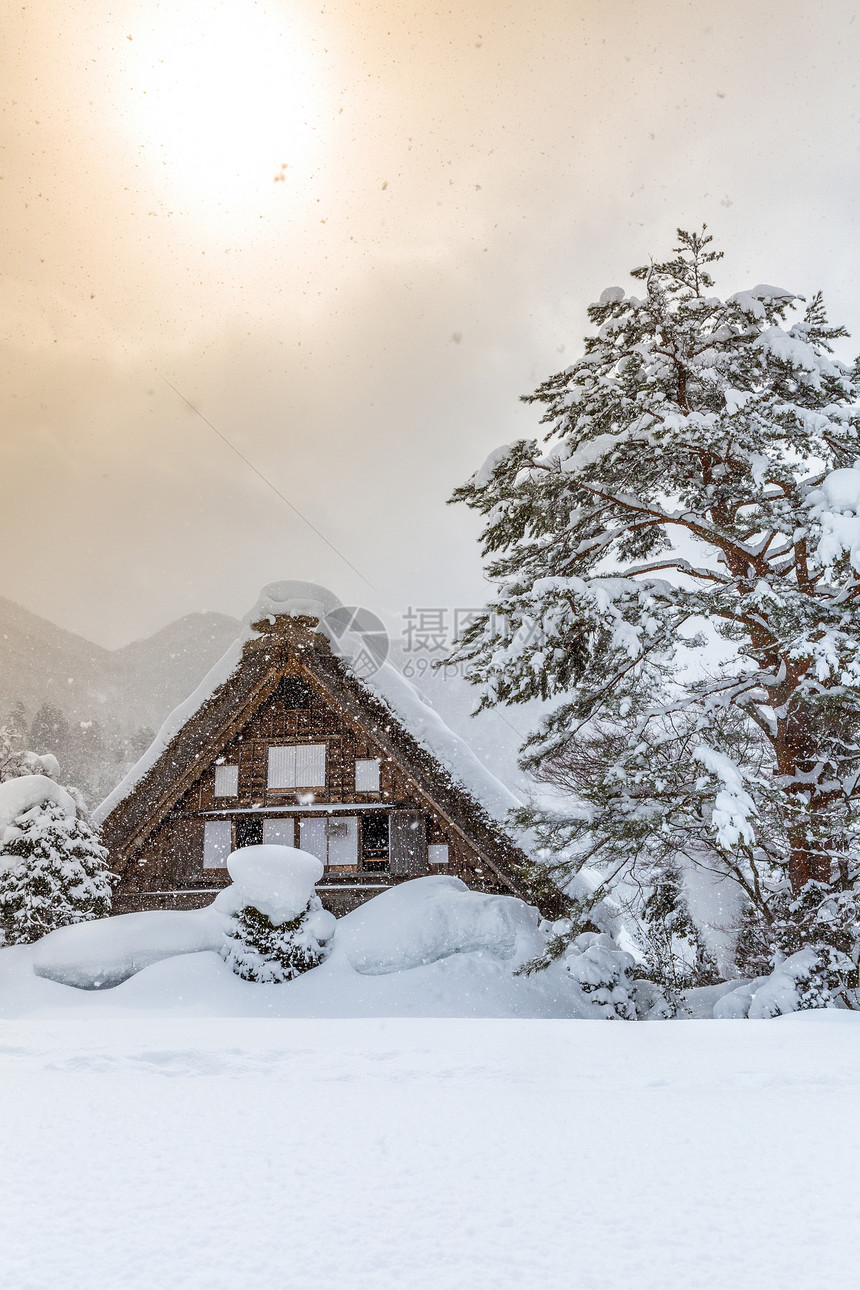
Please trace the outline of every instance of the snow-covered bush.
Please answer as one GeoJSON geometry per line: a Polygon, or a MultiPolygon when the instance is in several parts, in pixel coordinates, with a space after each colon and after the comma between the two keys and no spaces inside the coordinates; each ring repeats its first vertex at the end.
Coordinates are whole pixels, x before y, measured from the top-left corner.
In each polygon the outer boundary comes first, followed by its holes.
{"type": "Polygon", "coordinates": [[[713,1014],[716,1019],[766,1019],[799,1011],[827,1008],[845,1008],[851,996],[845,984],[855,974],[853,961],[830,945],[809,945],[786,958],[770,974],[744,983],[722,997],[715,1005],[713,1014]]]}
{"type": "Polygon", "coordinates": [[[721,979],[712,956],[704,944],[702,933],[692,915],[681,876],[675,868],[669,865],[662,871],[656,873],[653,887],[641,903],[634,925],[634,932],[645,957],[641,970],[645,976],[661,988],[673,1008],[677,1008],[682,993],[687,990],[714,984],[721,979]]]}
{"type": "Polygon", "coordinates": [[[566,970],[584,1004],[599,1017],[607,1019],[636,1020],[637,1012],[634,996],[634,982],[630,974],[634,966],[633,956],[619,949],[609,936],[599,933],[583,933],[578,936],[568,950],[564,959],[566,970]]]}
{"type": "Polygon", "coordinates": [[[52,930],[73,923],[104,917],[109,913],[111,900],[111,877],[107,864],[107,852],[88,823],[78,812],[73,798],[44,776],[24,776],[0,784],[0,926],[7,944],[31,943],[52,930]]]}
{"type": "Polygon", "coordinates": [[[20,735],[8,725],[0,726],[0,785],[11,779],[33,775],[44,775],[56,780],[59,775],[59,763],[53,754],[40,754],[20,748],[20,735]]]}
{"type": "MultiPolygon", "coordinates": [[[[857,890],[839,891],[822,882],[809,882],[799,893],[781,892],[770,901],[769,922],[752,913],[747,917],[740,949],[748,963],[757,966],[766,964],[755,980],[755,990],[749,993],[748,1015],[762,1017],[779,1015],[785,1012],[837,1006],[854,1006],[858,984],[858,946],[860,942],[860,894],[857,890]]],[[[735,1001],[726,1003],[725,1007],[735,1016],[741,995],[735,1001]]]]}
{"type": "Polygon", "coordinates": [[[231,914],[220,954],[235,974],[249,981],[276,983],[288,981],[320,964],[329,952],[336,920],[324,909],[314,890],[315,884],[323,874],[323,866],[317,858],[294,848],[270,844],[241,848],[230,856],[227,868],[234,883],[216,898],[215,907],[231,914]]]}
{"type": "Polygon", "coordinates": [[[527,975],[550,968],[554,970],[561,966],[573,987],[577,1015],[588,1018],[613,1020],[664,1019],[675,1015],[676,1007],[660,983],[642,978],[641,967],[631,953],[621,949],[614,937],[604,932],[582,931],[567,918],[551,922],[542,922],[540,928],[543,940],[542,951],[519,967],[518,974],[527,975]]]}
{"type": "Polygon", "coordinates": [[[294,918],[280,924],[273,924],[268,917],[253,906],[246,906],[233,917],[227,930],[225,944],[221,950],[221,956],[234,973],[246,980],[264,983],[279,983],[288,981],[320,964],[327,956],[330,946],[331,930],[328,920],[331,916],[323,910],[319,897],[312,896],[304,910],[294,918]]]}

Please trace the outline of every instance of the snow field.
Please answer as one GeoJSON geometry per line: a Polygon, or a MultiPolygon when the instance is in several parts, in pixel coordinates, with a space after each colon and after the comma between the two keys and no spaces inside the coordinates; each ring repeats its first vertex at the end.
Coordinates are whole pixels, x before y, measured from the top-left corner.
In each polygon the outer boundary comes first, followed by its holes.
{"type": "Polygon", "coordinates": [[[852,1014],[815,1012],[766,1022],[597,1025],[563,1021],[170,1019],[6,1022],[2,1031],[4,1203],[0,1210],[0,1282],[6,1290],[221,1290],[335,1286],[353,1290],[715,1290],[733,1286],[767,1290],[848,1286],[855,1281],[856,1165],[860,1141],[855,1092],[860,1061],[860,1024],[852,1014]]]}

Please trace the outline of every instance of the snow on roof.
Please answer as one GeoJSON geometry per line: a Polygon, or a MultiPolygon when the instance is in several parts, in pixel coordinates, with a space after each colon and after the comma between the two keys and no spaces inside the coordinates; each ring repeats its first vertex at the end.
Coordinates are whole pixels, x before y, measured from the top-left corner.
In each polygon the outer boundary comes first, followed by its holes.
{"type": "Polygon", "coordinates": [[[342,602],[326,588],[318,584],[300,581],[285,580],[266,585],[262,590],[255,604],[243,620],[247,627],[265,618],[306,616],[321,619],[333,610],[342,606],[342,602]]]}
{"type": "MultiPolygon", "coordinates": [[[[169,715],[148,750],[93,813],[94,824],[101,825],[114,808],[128,796],[159,759],[172,740],[205,703],[239,668],[245,643],[259,635],[251,625],[267,618],[272,621],[279,616],[304,616],[316,618],[336,653],[348,666],[349,658],[343,655],[343,639],[329,631],[324,616],[343,604],[331,591],[317,584],[297,581],[282,581],[264,586],[254,606],[245,617],[243,631],[192,694],[169,715]]],[[[487,769],[464,739],[454,733],[415,688],[391,662],[384,662],[371,677],[360,677],[360,683],[389,708],[418,743],[435,757],[451,778],[498,822],[503,824],[508,812],[522,804],[520,799],[487,769]]]]}
{"type": "Polygon", "coordinates": [[[483,764],[466,741],[450,729],[437,712],[432,708],[409,680],[390,662],[385,662],[372,676],[363,679],[364,685],[390,708],[417,742],[431,753],[455,781],[462,787],[498,822],[503,823],[509,811],[521,805],[522,801],[483,764]]]}

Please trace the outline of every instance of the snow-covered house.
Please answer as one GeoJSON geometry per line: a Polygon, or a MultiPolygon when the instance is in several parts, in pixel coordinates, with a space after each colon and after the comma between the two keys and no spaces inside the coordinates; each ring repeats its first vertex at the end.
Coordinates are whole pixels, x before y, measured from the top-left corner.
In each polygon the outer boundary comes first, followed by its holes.
{"type": "Polygon", "coordinates": [[[505,815],[518,802],[388,661],[363,680],[349,661],[340,625],[333,634],[330,616],[341,602],[316,584],[285,582],[266,587],[245,622],[245,631],[189,699],[170,716],[149,750],[95,813],[119,881],[114,898],[115,913],[158,908],[190,909],[210,903],[213,892],[228,884],[226,857],[237,847],[272,841],[298,846],[322,859],[326,869],[318,890],[327,906],[338,915],[403,879],[434,872],[453,874],[477,890],[525,896],[518,870],[526,858],[504,827],[505,815]]]}

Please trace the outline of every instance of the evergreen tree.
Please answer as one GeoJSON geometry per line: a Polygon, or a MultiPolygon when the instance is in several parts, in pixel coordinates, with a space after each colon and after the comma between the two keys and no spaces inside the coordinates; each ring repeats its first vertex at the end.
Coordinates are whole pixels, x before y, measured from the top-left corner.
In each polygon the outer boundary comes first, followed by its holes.
{"type": "MultiPolygon", "coordinates": [[[[588,311],[594,329],[580,357],[525,399],[542,407],[545,441],[522,440],[496,451],[482,469],[453,495],[484,516],[483,548],[498,595],[466,632],[454,656],[483,688],[482,707],[540,698],[554,705],[523,749],[523,763],[541,778],[572,789],[572,808],[529,809],[519,819],[536,829],[559,882],[587,860],[611,880],[631,879],[646,887],[676,868],[695,864],[737,883],[777,957],[777,905],[786,891],[796,903],[810,882],[825,891],[852,892],[858,877],[858,802],[860,798],[860,642],[857,605],[860,592],[859,369],[836,359],[831,344],[847,333],[828,324],[820,293],[808,300],[778,288],[761,285],[720,300],[709,271],[720,258],[707,234],[681,231],[670,259],[632,270],[641,294],[610,287],[588,311]],[[717,640],[730,658],[711,676],[695,651],[717,640]]],[[[829,944],[826,918],[814,933],[829,944]]]]}
{"type": "Polygon", "coordinates": [[[246,980],[264,983],[280,983],[288,981],[320,964],[327,955],[335,920],[323,910],[319,897],[313,894],[304,910],[294,918],[278,925],[253,906],[246,906],[232,917],[222,955],[235,974],[246,980]]]}
{"type": "Polygon", "coordinates": [[[0,727],[0,783],[26,775],[47,775],[51,778],[58,770],[58,763],[52,754],[39,755],[25,749],[19,728],[8,724],[0,727]]]}
{"type": "Polygon", "coordinates": [[[64,749],[69,737],[69,722],[57,705],[51,702],[45,702],[35,714],[30,730],[30,742],[37,747],[48,748],[59,755],[64,749]]]}
{"type": "Polygon", "coordinates": [[[8,944],[31,943],[56,927],[106,916],[110,913],[111,893],[110,875],[106,862],[108,854],[85,819],[50,801],[44,801],[23,812],[5,830],[0,847],[0,927],[8,944]]]}
{"type": "Polygon", "coordinates": [[[20,756],[18,731],[11,723],[0,726],[0,783],[19,774],[20,756]]]}
{"type": "Polygon", "coordinates": [[[720,979],[713,961],[703,943],[700,932],[692,918],[677,869],[667,865],[656,877],[655,885],[644,901],[639,922],[646,957],[645,972],[647,978],[662,986],[675,1005],[679,995],[684,989],[714,984],[720,979]]]}
{"type": "Polygon", "coordinates": [[[29,730],[29,724],[26,709],[22,700],[18,699],[14,703],[3,723],[15,736],[20,743],[25,743],[29,730]]]}

